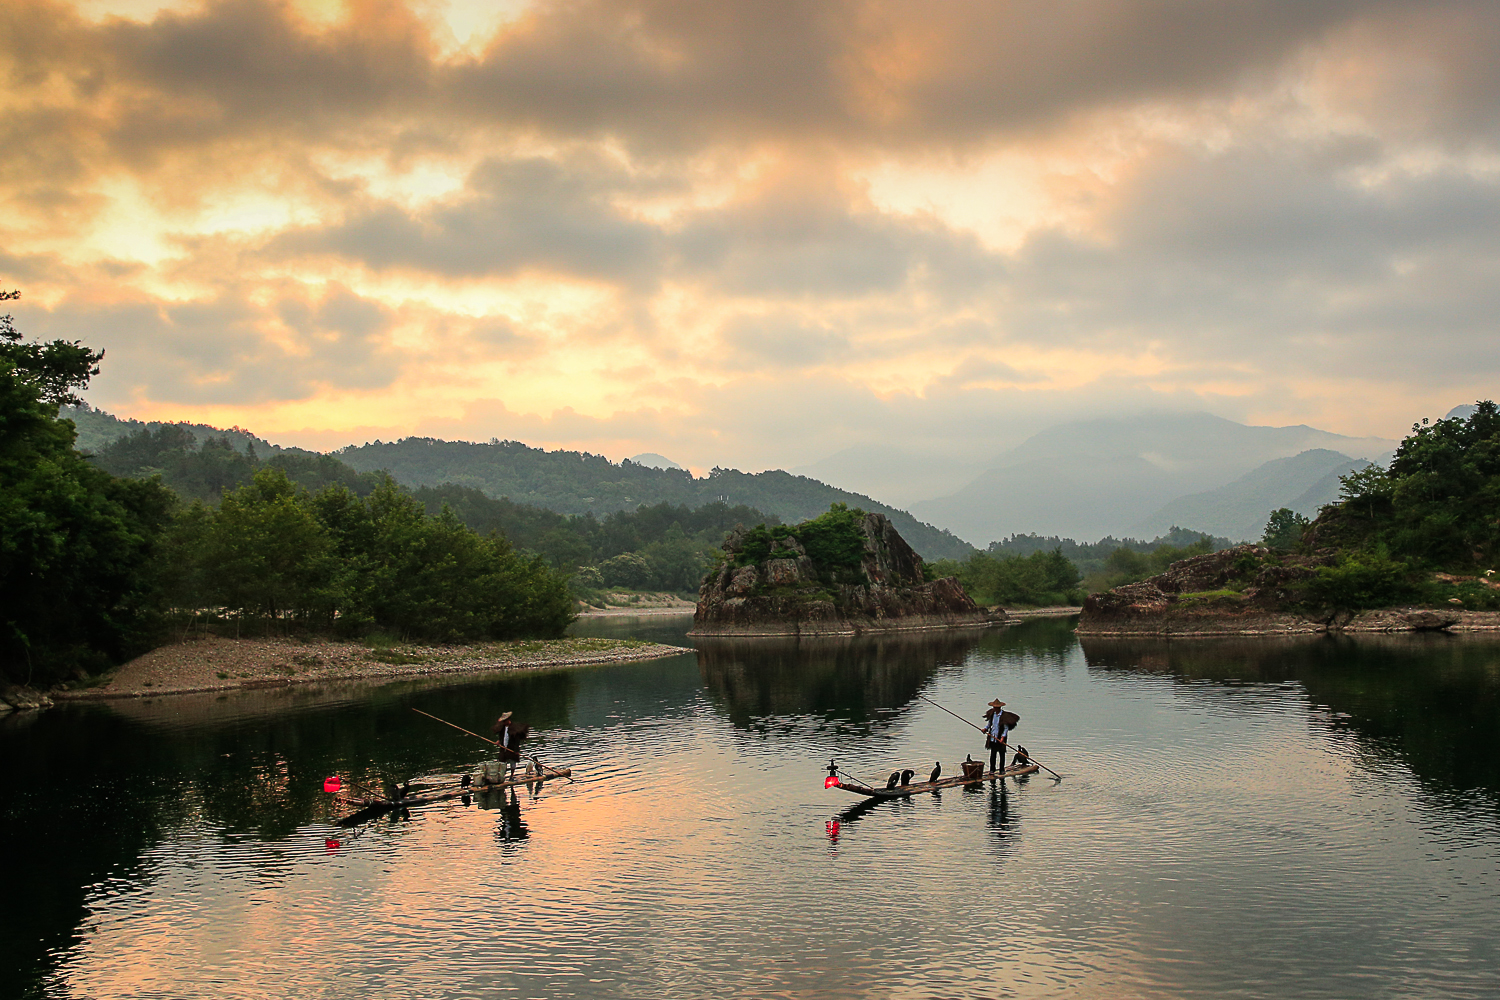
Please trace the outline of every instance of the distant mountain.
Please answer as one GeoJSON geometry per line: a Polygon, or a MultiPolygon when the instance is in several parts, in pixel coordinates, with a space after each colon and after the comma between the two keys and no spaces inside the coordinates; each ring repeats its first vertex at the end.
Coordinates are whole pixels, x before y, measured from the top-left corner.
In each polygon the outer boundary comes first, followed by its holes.
{"type": "Polygon", "coordinates": [[[178,426],[188,431],[200,445],[210,439],[227,439],[236,451],[244,452],[252,445],[257,453],[265,457],[282,453],[310,456],[318,453],[303,449],[276,445],[241,428],[222,429],[206,425],[183,422],[143,421],[118,417],[85,404],[81,407],[65,406],[60,408],[59,415],[74,422],[77,432],[77,448],[87,452],[98,452],[106,446],[127,435],[144,429],[155,429],[165,426],[178,426]]]}
{"type": "Polygon", "coordinates": [[[1329,449],[1310,449],[1292,457],[1275,459],[1261,465],[1232,482],[1216,489],[1178,498],[1165,505],[1139,523],[1134,530],[1144,534],[1161,531],[1166,525],[1185,524],[1242,542],[1261,539],[1270,512],[1284,506],[1313,519],[1320,508],[1338,498],[1339,478],[1370,463],[1329,449]]]}
{"type": "Polygon", "coordinates": [[[660,469],[684,469],[681,465],[663,456],[655,453],[644,453],[631,457],[629,460],[638,464],[660,469]]]}
{"type": "MultiPolygon", "coordinates": [[[[1305,426],[1253,427],[1208,414],[1159,414],[1081,421],[1050,427],[995,458],[978,478],[949,496],[910,505],[914,515],[982,545],[1018,532],[1092,538],[1132,531],[1163,506],[1180,497],[1220,488],[1272,459],[1291,457],[1310,449],[1327,449],[1358,458],[1389,452],[1396,442],[1378,438],[1351,438],[1305,426]]],[[[1185,528],[1217,532],[1212,526],[1179,520],[1185,528]]]]}
{"type": "Polygon", "coordinates": [[[487,494],[568,514],[603,514],[666,502],[696,507],[717,501],[753,507],[793,524],[825,512],[835,501],[886,515],[902,535],[924,558],[964,558],[974,550],[966,541],[873,499],[779,470],[751,474],[715,467],[707,478],[697,479],[684,469],[657,469],[628,460],[617,464],[602,456],[575,451],[548,451],[512,441],[493,441],[487,444],[412,437],[395,442],[346,447],[332,454],[359,471],[387,470],[398,482],[415,487],[453,483],[473,487],[487,494]]]}
{"type": "Polygon", "coordinates": [[[884,502],[905,508],[920,502],[946,496],[970,483],[987,469],[987,463],[971,455],[957,457],[936,452],[916,452],[876,445],[850,447],[813,463],[793,468],[791,473],[807,476],[840,488],[879,498],[884,502]]]}

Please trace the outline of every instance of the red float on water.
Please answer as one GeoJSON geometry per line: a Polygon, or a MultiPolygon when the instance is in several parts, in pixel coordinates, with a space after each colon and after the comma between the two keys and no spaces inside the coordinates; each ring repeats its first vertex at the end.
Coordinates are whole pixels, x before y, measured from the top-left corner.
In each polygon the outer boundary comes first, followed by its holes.
{"type": "Polygon", "coordinates": [[[326,778],[323,784],[323,790],[328,793],[336,793],[340,791],[342,786],[341,778],[337,776],[331,776],[326,778]]]}

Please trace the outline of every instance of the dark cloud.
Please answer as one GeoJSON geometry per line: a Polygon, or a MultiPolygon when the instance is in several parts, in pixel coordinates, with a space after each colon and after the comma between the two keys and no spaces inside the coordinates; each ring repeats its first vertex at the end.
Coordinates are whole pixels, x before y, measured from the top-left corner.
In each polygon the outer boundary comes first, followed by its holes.
{"type": "Polygon", "coordinates": [[[1334,171],[1301,150],[1251,147],[1202,156],[1173,150],[1144,165],[1132,181],[1119,187],[1114,211],[1101,217],[1101,231],[1089,239],[1052,231],[1035,234],[1013,261],[1004,329],[1016,341],[1095,348],[1153,344],[1175,360],[1217,358],[1267,373],[1284,366],[1328,365],[1401,379],[1407,366],[1446,371],[1451,376],[1477,360],[1472,351],[1431,353],[1426,347],[1455,338],[1465,340],[1492,365],[1500,360],[1491,332],[1500,302],[1500,183],[1451,169],[1415,174],[1393,173],[1373,180],[1361,169],[1379,166],[1378,157],[1334,171]]]}
{"type": "Polygon", "coordinates": [[[687,154],[722,143],[795,141],[900,148],[971,147],[1017,131],[1047,130],[1091,112],[1153,101],[1186,102],[1245,93],[1331,45],[1364,46],[1335,60],[1364,59],[1363,85],[1338,88],[1345,105],[1367,116],[1429,122],[1431,128],[1493,136],[1500,8],[1478,3],[1397,4],[1384,0],[1327,0],[1303,5],[1267,0],[1040,3],[930,5],[859,0],[704,4],[681,0],[573,0],[538,4],[475,57],[449,61],[435,42],[431,24],[400,3],[366,0],[343,22],[311,30],[280,0],[217,0],[189,13],[164,12],[147,24],[115,19],[93,24],[46,0],[19,0],[0,13],[0,47],[15,99],[6,124],[13,171],[37,178],[78,176],[117,159],[143,170],[187,149],[257,158],[278,156],[277,141],[401,154],[521,131],[560,140],[614,138],[643,156],[687,154]],[[1408,85],[1410,65],[1434,81],[1423,88],[1408,85]]]}
{"type": "Polygon", "coordinates": [[[373,269],[406,268],[452,277],[505,276],[528,270],[631,283],[653,280],[660,269],[660,234],[654,226],[633,220],[609,202],[614,191],[592,166],[571,169],[549,160],[488,161],[471,175],[462,195],[418,212],[379,202],[356,210],[345,220],[330,226],[288,231],[274,239],[266,250],[271,257],[328,254],[358,261],[373,269]]]}

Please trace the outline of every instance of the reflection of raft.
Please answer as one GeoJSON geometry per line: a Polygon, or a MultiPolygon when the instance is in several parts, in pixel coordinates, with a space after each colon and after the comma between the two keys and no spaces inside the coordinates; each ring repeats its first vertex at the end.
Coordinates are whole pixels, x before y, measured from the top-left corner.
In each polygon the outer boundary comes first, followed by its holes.
{"type": "Polygon", "coordinates": [[[998,770],[978,773],[973,778],[959,775],[934,781],[912,783],[891,788],[869,786],[845,777],[830,778],[824,787],[836,787],[854,794],[874,799],[885,799],[900,798],[927,792],[933,792],[945,788],[975,784],[990,780],[1028,775],[1041,770],[1036,764],[1031,763],[998,770]]]}
{"type": "Polygon", "coordinates": [[[344,808],[337,822],[341,825],[350,825],[374,818],[395,809],[422,805],[540,783],[559,778],[571,778],[571,768],[544,765],[538,770],[529,767],[525,770],[518,770],[514,779],[503,779],[504,768],[486,764],[471,783],[452,783],[422,788],[395,799],[350,795],[341,799],[344,808]]]}

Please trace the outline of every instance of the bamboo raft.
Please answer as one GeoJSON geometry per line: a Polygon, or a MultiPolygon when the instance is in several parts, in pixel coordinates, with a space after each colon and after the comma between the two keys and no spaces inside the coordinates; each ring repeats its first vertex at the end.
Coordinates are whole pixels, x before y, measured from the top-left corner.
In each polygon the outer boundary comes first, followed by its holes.
{"type": "Polygon", "coordinates": [[[835,787],[857,795],[873,799],[890,799],[907,797],[918,794],[937,791],[945,788],[976,784],[991,780],[1028,775],[1039,771],[1040,767],[1035,762],[999,770],[983,772],[972,778],[965,778],[962,774],[934,781],[916,782],[891,788],[870,786],[854,780],[838,777],[835,783],[827,783],[824,787],[835,787]]]}
{"type": "Polygon", "coordinates": [[[559,778],[571,778],[571,768],[544,765],[539,772],[535,770],[518,771],[515,779],[504,779],[487,783],[473,782],[469,784],[453,783],[427,787],[396,799],[368,795],[341,794],[343,813],[335,822],[339,825],[353,825],[399,808],[406,808],[535,784],[559,778]]]}

